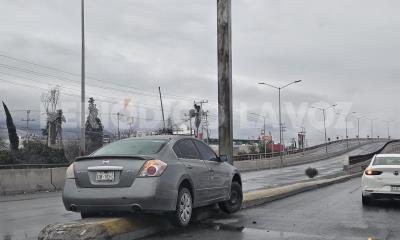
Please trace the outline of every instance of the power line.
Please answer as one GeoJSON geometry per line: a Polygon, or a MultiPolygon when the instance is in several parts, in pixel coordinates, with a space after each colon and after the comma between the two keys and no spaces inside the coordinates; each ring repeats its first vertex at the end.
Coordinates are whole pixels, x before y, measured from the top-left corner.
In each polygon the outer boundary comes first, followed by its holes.
{"type": "MultiPolygon", "coordinates": [[[[35,63],[31,61],[26,60],[8,56],[0,53],[0,57],[11,59],[15,61],[22,62],[36,66],[52,70],[53,71],[59,72],[73,76],[77,77],[81,77],[81,75],[56,68],[47,66],[45,65],[35,63]]],[[[97,79],[99,78],[87,77],[85,78],[89,79],[110,84],[124,88],[129,88],[133,89],[139,92],[136,92],[136,94],[145,95],[156,97],[158,97],[157,93],[155,92],[148,91],[130,86],[119,84],[114,82],[112,83],[108,81],[97,79]]],[[[57,78],[61,78],[58,76],[53,75],[49,74],[46,74],[34,71],[32,69],[28,69],[20,68],[12,66],[5,64],[0,64],[4,67],[9,68],[16,70],[15,69],[33,74],[39,74],[48,77],[57,78]]],[[[174,98],[187,99],[187,101],[193,101],[193,97],[182,96],[171,94],[163,94],[166,98],[170,97],[174,98]]],[[[116,91],[126,91],[126,89],[119,89],[116,91]]],[[[70,81],[74,81],[66,78],[62,78],[65,80],[70,81]]]]}
{"type": "MultiPolygon", "coordinates": [[[[19,83],[7,80],[0,78],[0,81],[6,82],[13,85],[17,85],[30,88],[39,88],[47,91],[49,89],[35,85],[36,86],[22,83],[19,83]]],[[[122,101],[126,99],[120,99],[96,93],[98,95],[104,97],[108,99],[114,99],[118,101],[122,101]]],[[[119,102],[106,100],[105,99],[101,99],[97,98],[96,101],[103,102],[104,102],[115,104],[119,102]]],[[[151,110],[159,110],[154,108],[143,107],[139,105],[135,104],[128,104],[130,105],[151,110]]],[[[70,93],[66,92],[63,92],[63,94],[73,96],[81,96],[78,94],[70,93]]],[[[67,89],[74,91],[78,91],[77,90],[63,86],[61,87],[67,89]]],[[[28,80],[33,81],[33,80],[26,78],[24,79],[28,80]]]]}

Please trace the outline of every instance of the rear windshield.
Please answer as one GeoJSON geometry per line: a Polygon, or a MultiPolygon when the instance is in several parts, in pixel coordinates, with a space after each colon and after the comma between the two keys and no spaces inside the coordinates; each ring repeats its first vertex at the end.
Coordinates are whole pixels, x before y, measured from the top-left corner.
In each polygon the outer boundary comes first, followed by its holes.
{"type": "Polygon", "coordinates": [[[129,140],[125,140],[112,143],[101,148],[95,152],[90,155],[93,156],[116,155],[122,155],[126,156],[133,155],[146,155],[155,154],[159,152],[169,140],[161,140],[139,139],[131,139],[129,140]]]}
{"type": "Polygon", "coordinates": [[[373,165],[400,165],[400,157],[376,157],[374,161],[373,165]]]}

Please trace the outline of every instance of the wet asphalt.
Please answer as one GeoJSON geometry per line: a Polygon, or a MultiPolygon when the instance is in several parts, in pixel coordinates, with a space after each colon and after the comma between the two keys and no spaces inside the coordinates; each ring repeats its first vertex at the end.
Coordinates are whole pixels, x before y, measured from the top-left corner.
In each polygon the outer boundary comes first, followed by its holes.
{"type": "MultiPolygon", "coordinates": [[[[80,219],[80,214],[65,211],[61,199],[61,193],[42,193],[9,197],[0,197],[0,239],[10,240],[13,239],[37,239],[38,232],[47,224],[59,222],[67,222],[73,220],[80,219]]],[[[244,191],[248,191],[266,187],[271,187],[304,180],[307,179],[303,171],[309,166],[316,167],[319,171],[321,176],[329,175],[336,172],[340,172],[343,166],[343,159],[348,155],[353,155],[371,151],[372,149],[376,149],[377,145],[373,144],[371,145],[366,145],[349,153],[337,157],[322,161],[309,164],[294,166],[281,169],[276,169],[253,172],[243,173],[243,181],[244,191]]]]}
{"type": "MultiPolygon", "coordinates": [[[[367,144],[347,153],[321,161],[311,163],[277,169],[266,170],[251,172],[242,173],[243,191],[250,191],[265,188],[274,187],[290,183],[307,180],[308,178],[305,174],[305,170],[309,167],[316,168],[319,173],[318,177],[325,177],[333,174],[337,174],[343,171],[344,162],[349,156],[369,153],[377,150],[382,147],[385,143],[375,143],[371,144],[367,144]]],[[[322,155],[325,153],[323,148],[322,155]]]]}
{"type": "Polygon", "coordinates": [[[194,240],[207,239],[218,240],[222,239],[239,240],[267,239],[272,240],[351,240],[396,240],[400,239],[400,202],[386,201],[376,202],[373,206],[363,207],[361,203],[360,178],[356,178],[349,181],[324,188],[303,193],[281,200],[245,210],[233,215],[223,215],[195,224],[186,229],[182,229],[148,238],[147,239],[156,240],[160,239],[167,240],[171,239],[178,240],[194,240]]]}

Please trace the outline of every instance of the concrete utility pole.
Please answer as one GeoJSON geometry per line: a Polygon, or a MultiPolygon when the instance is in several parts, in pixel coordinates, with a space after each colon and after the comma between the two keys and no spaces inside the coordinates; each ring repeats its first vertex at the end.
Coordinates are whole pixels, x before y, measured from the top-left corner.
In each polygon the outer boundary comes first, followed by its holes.
{"type": "Polygon", "coordinates": [[[230,163],[233,164],[233,126],[232,91],[232,30],[231,7],[231,0],[217,0],[217,37],[218,59],[218,107],[219,139],[219,151],[220,155],[227,155],[230,163]]]}
{"type": "Polygon", "coordinates": [[[159,93],[161,108],[162,112],[163,126],[163,132],[165,131],[166,127],[165,118],[163,105],[161,92],[161,88],[159,86],[158,90],[159,88],[159,93]]]}
{"type": "MultiPolygon", "coordinates": [[[[280,149],[283,145],[282,146],[283,135],[282,126],[281,107],[281,90],[293,84],[299,83],[303,80],[297,80],[280,87],[279,87],[263,82],[257,84],[264,85],[274,88],[278,90],[279,111],[279,127],[280,149]]],[[[283,158],[281,148],[280,150],[280,157],[281,167],[283,167],[283,158]]]]}
{"type": "Polygon", "coordinates": [[[184,115],[185,117],[189,117],[188,121],[189,119],[189,126],[190,136],[194,135],[191,133],[193,132],[192,127],[192,115],[190,111],[189,112],[189,113],[184,115]]]}
{"type": "Polygon", "coordinates": [[[206,141],[207,144],[209,144],[209,140],[210,136],[209,128],[208,113],[210,112],[206,111],[205,113],[205,117],[206,131],[207,136],[206,141]]]}
{"type": "Polygon", "coordinates": [[[118,124],[117,122],[118,134],[118,140],[122,139],[121,138],[120,129],[120,117],[121,115],[119,111],[117,114],[117,120],[118,124]]]}
{"type": "Polygon", "coordinates": [[[134,122],[134,117],[130,116],[132,117],[128,117],[128,119],[129,123],[128,121],[129,127],[129,137],[131,137],[132,133],[132,126],[134,122]]]}
{"type": "Polygon", "coordinates": [[[262,117],[264,122],[263,129],[264,129],[263,131],[264,133],[263,132],[264,151],[264,158],[266,158],[266,148],[267,144],[265,139],[266,131],[266,116],[254,113],[250,113],[250,114],[260,117],[262,117]]]}
{"type": "Polygon", "coordinates": [[[27,110],[26,112],[27,116],[26,119],[24,119],[20,120],[26,122],[26,137],[28,141],[29,137],[28,139],[29,134],[29,122],[34,121],[35,121],[35,119],[31,119],[30,116],[31,110],[27,110]]]}
{"type": "Polygon", "coordinates": [[[325,145],[326,153],[328,153],[327,137],[326,120],[326,110],[331,109],[329,108],[333,108],[338,105],[336,104],[334,104],[326,108],[314,107],[310,107],[316,109],[321,110],[323,114],[324,124],[324,129],[325,145]]]}
{"type": "Polygon", "coordinates": [[[86,118],[85,109],[85,37],[84,8],[84,0],[81,0],[81,34],[82,40],[81,45],[82,43],[81,50],[81,122],[80,143],[80,154],[81,156],[85,155],[86,151],[85,146],[85,116],[86,118]]]}
{"type": "Polygon", "coordinates": [[[199,137],[199,130],[197,124],[201,125],[201,132],[204,139],[204,124],[202,124],[204,119],[205,112],[203,109],[203,104],[209,103],[208,102],[208,100],[203,100],[199,102],[194,101],[194,109],[198,110],[197,111],[197,113],[195,121],[197,132],[197,137],[199,137]],[[197,107],[195,106],[199,106],[199,108],[197,107]]]}

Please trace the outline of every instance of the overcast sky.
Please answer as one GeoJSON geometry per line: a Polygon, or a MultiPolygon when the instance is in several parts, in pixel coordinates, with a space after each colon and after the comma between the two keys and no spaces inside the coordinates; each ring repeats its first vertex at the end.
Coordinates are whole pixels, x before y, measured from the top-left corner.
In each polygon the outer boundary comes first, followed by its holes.
{"type": "MultiPolygon", "coordinates": [[[[267,131],[271,131],[276,137],[277,119],[277,90],[256,84],[262,81],[279,86],[298,79],[304,80],[282,91],[283,111],[283,121],[286,127],[285,138],[295,137],[301,126],[306,127],[311,144],[323,141],[322,112],[311,110],[309,106],[327,106],[338,103],[337,110],[346,114],[352,112],[372,118],[376,118],[374,135],[387,136],[386,125],[382,120],[399,120],[398,93],[400,89],[400,26],[400,1],[350,0],[333,1],[311,0],[278,1],[274,0],[233,0],[233,73],[235,136],[245,138],[258,135],[262,122],[251,121],[242,113],[251,112],[267,115],[267,131]]],[[[131,99],[127,110],[136,118],[152,118],[153,121],[141,124],[160,124],[159,100],[157,96],[159,85],[165,95],[166,113],[174,115],[175,122],[183,122],[183,111],[191,107],[193,100],[208,99],[209,103],[204,105],[211,113],[210,117],[214,136],[216,132],[217,98],[216,0],[113,0],[86,0],[86,39],[87,53],[88,95],[104,101],[119,103],[110,107],[99,101],[100,112],[108,116],[111,122],[115,121],[111,114],[121,111],[123,99],[131,99]]],[[[0,98],[6,102],[10,109],[40,109],[40,95],[52,86],[60,85],[63,104],[72,112],[79,110],[80,41],[80,1],[42,0],[0,0],[0,87],[0,98]],[[65,73],[12,59],[7,57],[20,59],[69,72],[65,73]]],[[[328,110],[328,135],[332,138],[345,135],[344,119],[328,110]]],[[[360,135],[364,137],[370,133],[370,121],[360,120],[360,135]]],[[[349,121],[349,136],[354,137],[356,133],[356,122],[349,121]]],[[[399,138],[398,122],[393,122],[392,135],[399,138]]],[[[70,122],[74,122],[74,116],[67,116],[70,122]]]]}

